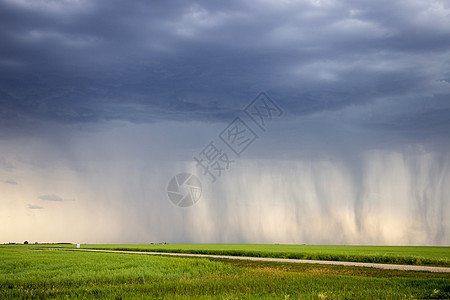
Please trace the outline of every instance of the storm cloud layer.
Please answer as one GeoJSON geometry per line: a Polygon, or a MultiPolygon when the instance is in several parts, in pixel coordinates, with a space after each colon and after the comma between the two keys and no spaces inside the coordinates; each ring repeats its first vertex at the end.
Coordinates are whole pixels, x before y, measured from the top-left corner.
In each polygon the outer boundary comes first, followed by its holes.
{"type": "Polygon", "coordinates": [[[170,1],[0,0],[0,240],[55,239],[95,242],[260,242],[307,243],[450,244],[449,172],[450,100],[450,4],[445,1],[330,1],[326,0],[294,1],[170,1]],[[226,127],[262,89],[285,111],[265,132],[255,128],[259,138],[216,183],[210,183],[192,158],[226,127]],[[167,199],[166,184],[174,174],[185,171],[197,174],[204,184],[203,196],[197,204],[187,209],[176,207],[167,199]]]}

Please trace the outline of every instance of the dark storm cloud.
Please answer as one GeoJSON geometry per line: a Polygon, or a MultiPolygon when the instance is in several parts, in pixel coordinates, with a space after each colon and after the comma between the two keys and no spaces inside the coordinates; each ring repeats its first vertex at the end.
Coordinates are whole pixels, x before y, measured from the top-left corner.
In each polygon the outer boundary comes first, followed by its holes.
{"type": "MultiPolygon", "coordinates": [[[[272,1],[227,1],[226,5],[209,1],[133,1],[4,1],[0,2],[0,109],[0,128],[14,129],[42,122],[79,123],[116,119],[138,122],[152,122],[163,119],[192,120],[228,120],[261,90],[267,90],[291,116],[382,101],[401,102],[404,106],[386,106],[387,111],[396,110],[401,114],[411,98],[417,102],[438,101],[442,106],[450,92],[448,58],[450,43],[449,8],[445,1],[357,1],[300,1],[296,2],[272,1]]],[[[429,123],[442,122],[448,129],[448,107],[441,112],[432,108],[419,113],[426,120],[419,125],[425,132],[429,123]]],[[[378,128],[396,126],[396,119],[379,120],[378,128]]],[[[412,112],[401,117],[403,125],[415,117],[412,112]]]]}

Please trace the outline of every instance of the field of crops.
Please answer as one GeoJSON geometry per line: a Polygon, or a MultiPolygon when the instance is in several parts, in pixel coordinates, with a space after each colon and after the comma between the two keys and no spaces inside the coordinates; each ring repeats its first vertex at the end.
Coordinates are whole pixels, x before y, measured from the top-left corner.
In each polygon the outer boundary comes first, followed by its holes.
{"type": "MultiPolygon", "coordinates": [[[[257,244],[163,244],[137,245],[127,244],[115,245],[111,244],[95,245],[82,245],[83,248],[96,249],[121,250],[144,251],[169,252],[225,255],[242,256],[265,257],[287,258],[343,261],[400,264],[450,267],[450,247],[405,246],[357,246],[289,245],[257,244]]],[[[75,248],[75,245],[68,244],[61,247],[75,248]]],[[[37,245],[41,247],[44,245],[37,245]]],[[[53,245],[46,245],[50,247],[53,245]]]]}
{"type": "MultiPolygon", "coordinates": [[[[22,247],[0,246],[0,294],[2,299],[33,298],[109,298],[113,299],[158,298],[172,299],[177,298],[197,298],[242,299],[266,298],[289,299],[405,299],[450,299],[450,275],[441,273],[383,270],[367,268],[267,262],[170,257],[126,254],[29,249],[22,247]]],[[[154,245],[159,247],[168,245],[154,245]]]]}

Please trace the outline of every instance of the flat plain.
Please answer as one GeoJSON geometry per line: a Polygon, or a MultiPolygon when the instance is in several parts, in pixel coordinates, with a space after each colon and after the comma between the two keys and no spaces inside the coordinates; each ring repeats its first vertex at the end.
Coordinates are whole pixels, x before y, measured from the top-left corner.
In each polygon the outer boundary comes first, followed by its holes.
{"type": "MultiPolygon", "coordinates": [[[[94,298],[127,299],[143,298],[158,299],[209,298],[226,299],[253,299],[257,298],[270,299],[450,299],[450,274],[410,271],[384,270],[370,268],[250,261],[223,259],[154,256],[134,254],[104,253],[75,251],[41,250],[40,247],[75,248],[75,245],[64,245],[0,246],[0,294],[2,299],[55,298],[94,298]]],[[[237,244],[195,245],[165,245],[82,245],[82,248],[124,249],[146,251],[166,250],[180,251],[212,251],[216,254],[221,251],[235,251],[241,253],[276,256],[285,253],[307,255],[336,255],[342,259],[346,256],[358,258],[371,257],[403,257],[403,262],[407,258],[416,257],[415,262],[431,261],[442,266],[448,265],[449,247],[405,247],[337,246],[275,245],[241,245],[237,244]]]]}

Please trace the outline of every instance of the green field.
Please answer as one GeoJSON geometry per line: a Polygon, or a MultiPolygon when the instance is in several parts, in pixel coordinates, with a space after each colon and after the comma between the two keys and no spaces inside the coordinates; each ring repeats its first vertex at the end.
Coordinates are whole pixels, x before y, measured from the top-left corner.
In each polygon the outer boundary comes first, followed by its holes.
{"type": "MultiPolygon", "coordinates": [[[[126,254],[28,249],[24,247],[0,246],[0,294],[2,299],[47,298],[97,298],[120,299],[152,298],[161,299],[187,298],[250,299],[258,298],[275,299],[450,299],[450,275],[446,273],[438,273],[384,270],[368,268],[248,261],[190,258],[126,254]]],[[[186,245],[186,247],[195,247],[203,245],[186,245]]],[[[255,249],[263,249],[254,244],[255,249]]],[[[209,244],[209,248],[218,247],[209,244]]],[[[159,247],[168,245],[154,245],[159,247]]],[[[180,245],[169,245],[173,247],[180,245]]]]}
{"type": "MultiPolygon", "coordinates": [[[[173,252],[184,253],[225,255],[242,256],[265,257],[287,258],[360,262],[402,264],[432,266],[450,267],[450,247],[406,246],[342,246],[288,245],[258,244],[171,244],[141,245],[123,244],[119,245],[109,244],[99,245],[90,244],[81,246],[84,248],[93,249],[126,250],[139,251],[173,252]]],[[[61,245],[64,247],[75,248],[76,245],[61,245]]],[[[41,247],[44,245],[37,245],[41,247]]]]}

